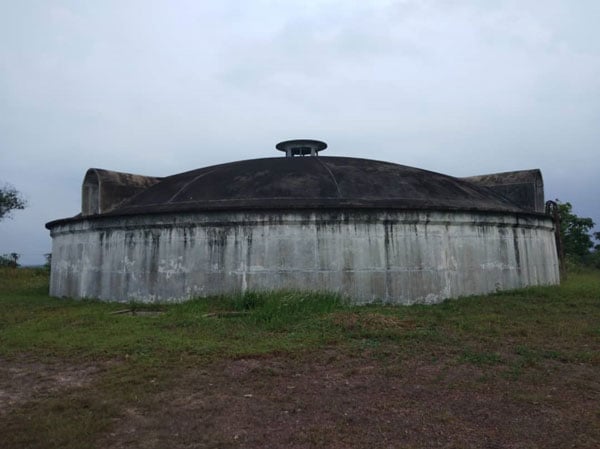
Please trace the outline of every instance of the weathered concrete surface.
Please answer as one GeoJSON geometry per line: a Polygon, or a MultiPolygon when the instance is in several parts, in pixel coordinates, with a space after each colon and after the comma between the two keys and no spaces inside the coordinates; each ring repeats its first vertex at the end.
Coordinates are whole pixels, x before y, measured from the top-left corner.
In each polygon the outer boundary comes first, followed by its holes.
{"type": "MultiPolygon", "coordinates": [[[[89,169],[83,184],[82,215],[98,214],[115,216],[173,213],[177,214],[209,211],[288,210],[331,210],[378,209],[382,210],[463,211],[505,212],[516,213],[527,211],[494,189],[461,179],[412,167],[386,162],[355,158],[318,156],[314,157],[266,158],[239,161],[201,168],[166,177],[142,190],[137,190],[145,182],[155,182],[157,178],[148,178],[96,169],[89,169]],[[133,192],[138,192],[126,199],[133,192]]],[[[74,217],[57,220],[46,224],[49,228],[59,223],[80,218],[74,217]]]]}
{"type": "Polygon", "coordinates": [[[543,181],[542,175],[540,169],[531,169],[482,175],[463,178],[462,179],[477,185],[486,187],[503,196],[522,209],[532,211],[543,213],[545,210],[545,203],[543,181]]]}
{"type": "Polygon", "coordinates": [[[90,168],[86,173],[82,186],[82,215],[85,216],[99,214],[108,212],[114,209],[125,200],[129,199],[160,181],[162,178],[138,175],[94,168],[90,168]]]}
{"type": "Polygon", "coordinates": [[[380,301],[399,304],[434,303],[443,299],[535,285],[558,284],[559,271],[551,219],[540,215],[496,213],[419,212],[401,211],[389,212],[367,211],[321,212],[306,211],[292,212],[207,213],[96,218],[52,225],[53,241],[50,295],[122,301],[179,301],[201,296],[250,290],[296,289],[340,292],[358,303],[380,301]]]}

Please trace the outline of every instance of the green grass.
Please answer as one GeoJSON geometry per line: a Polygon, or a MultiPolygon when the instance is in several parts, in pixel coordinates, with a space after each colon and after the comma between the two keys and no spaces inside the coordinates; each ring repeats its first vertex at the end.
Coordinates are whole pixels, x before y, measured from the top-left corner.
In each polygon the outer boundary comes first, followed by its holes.
{"type": "MultiPolygon", "coordinates": [[[[329,339],[337,339],[341,336],[323,318],[326,314],[343,307],[338,298],[332,295],[283,292],[260,294],[251,293],[237,297],[217,297],[170,305],[121,304],[48,298],[44,291],[34,281],[19,289],[7,289],[0,291],[2,306],[0,314],[0,354],[7,356],[22,352],[61,356],[80,356],[109,357],[129,355],[172,354],[184,353],[201,355],[226,354],[230,356],[301,349],[321,344],[329,339]],[[161,311],[160,315],[154,316],[114,314],[125,307],[138,312],[146,310],[161,311]]],[[[31,280],[38,281],[36,273],[31,280]]],[[[2,276],[13,275],[7,271],[2,276]]]]}
{"type": "Polygon", "coordinates": [[[173,381],[172,371],[220,360],[274,353],[293,358],[327,347],[345,354],[366,354],[386,364],[390,374],[403,359],[441,360],[452,365],[474,367],[482,373],[476,381],[484,385],[487,379],[499,376],[510,381],[525,379],[533,385],[550,375],[548,363],[600,366],[600,271],[572,273],[561,286],[532,288],[448,301],[434,306],[393,307],[380,305],[353,307],[332,294],[293,292],[251,293],[228,297],[215,297],[168,305],[123,304],[50,298],[47,294],[48,276],[44,270],[22,269],[0,269],[0,360],[11,361],[23,359],[76,364],[109,362],[93,385],[30,400],[4,417],[0,435],[10,435],[6,447],[84,447],[107,429],[121,410],[134,404],[141,407],[158,391],[167,389],[173,381]],[[152,316],[113,313],[125,309],[163,312],[152,316]]]}
{"type": "Polygon", "coordinates": [[[518,358],[540,358],[539,354],[554,354],[557,359],[598,361],[599,355],[588,349],[590,341],[597,343],[600,338],[600,274],[596,272],[571,274],[566,282],[558,287],[540,287],[447,301],[439,305],[402,307],[382,306],[351,307],[333,294],[291,292],[251,293],[229,297],[215,297],[168,305],[123,304],[48,298],[47,293],[47,274],[44,270],[4,269],[0,273],[0,355],[7,356],[22,353],[68,357],[106,357],[192,354],[202,356],[236,356],[277,352],[295,352],[330,345],[364,345],[366,340],[374,344],[390,343],[407,351],[416,351],[424,346],[452,352],[463,362],[488,363],[484,360],[505,360],[499,354],[507,352],[518,358]],[[156,316],[113,314],[123,309],[162,311],[156,316]]]}

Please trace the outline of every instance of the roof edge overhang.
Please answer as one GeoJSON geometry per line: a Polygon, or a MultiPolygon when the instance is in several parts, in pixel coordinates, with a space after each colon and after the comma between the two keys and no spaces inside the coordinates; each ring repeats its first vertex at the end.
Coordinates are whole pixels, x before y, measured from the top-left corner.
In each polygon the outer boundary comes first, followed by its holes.
{"type": "Polygon", "coordinates": [[[175,212],[167,210],[156,210],[139,213],[132,211],[117,213],[109,213],[84,216],[78,215],[71,217],[54,220],[45,224],[46,229],[50,230],[56,226],[89,221],[95,221],[124,218],[179,214],[218,213],[226,212],[237,213],[268,212],[321,212],[325,211],[340,212],[363,212],[367,211],[380,212],[397,212],[401,211],[412,212],[471,213],[486,215],[492,215],[496,214],[521,217],[552,219],[550,215],[544,213],[519,209],[507,210],[485,209],[481,208],[428,206],[423,204],[411,206],[406,204],[399,206],[394,206],[379,204],[362,205],[356,204],[340,204],[340,199],[336,199],[337,205],[329,205],[295,206],[287,204],[285,208],[272,205],[260,205],[232,208],[230,204],[216,204],[211,207],[207,206],[201,209],[194,207],[187,209],[179,209],[175,212]]]}

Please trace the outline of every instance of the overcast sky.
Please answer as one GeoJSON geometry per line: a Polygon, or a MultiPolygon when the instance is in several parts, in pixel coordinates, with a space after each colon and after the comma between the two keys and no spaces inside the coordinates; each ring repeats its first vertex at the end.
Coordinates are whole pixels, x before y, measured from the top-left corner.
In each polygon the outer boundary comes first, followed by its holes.
{"type": "Polygon", "coordinates": [[[80,212],[80,187],[86,168],[93,167],[150,175],[163,176],[213,164],[249,158],[281,156],[273,147],[278,141],[298,137],[322,139],[330,145],[324,154],[384,160],[459,176],[540,167],[544,177],[547,198],[573,202],[575,213],[600,221],[600,1],[596,0],[422,0],[369,0],[60,1],[0,0],[0,184],[10,182],[28,198],[29,208],[0,223],[0,253],[21,252],[23,264],[43,263],[43,254],[50,251],[50,237],[43,223],[80,212]]]}

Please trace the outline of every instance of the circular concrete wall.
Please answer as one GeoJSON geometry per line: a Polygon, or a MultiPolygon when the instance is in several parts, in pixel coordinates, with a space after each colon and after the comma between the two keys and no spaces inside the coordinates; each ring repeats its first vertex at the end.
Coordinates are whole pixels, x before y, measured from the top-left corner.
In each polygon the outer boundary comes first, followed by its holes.
{"type": "Polygon", "coordinates": [[[52,225],[53,251],[50,295],[122,301],[174,301],[225,293],[282,289],[295,289],[339,292],[357,303],[380,301],[399,304],[436,303],[443,299],[535,285],[556,284],[560,281],[552,220],[540,214],[479,212],[395,211],[360,210],[354,211],[320,211],[205,212],[201,213],[140,215],[73,220],[52,225]]]}

